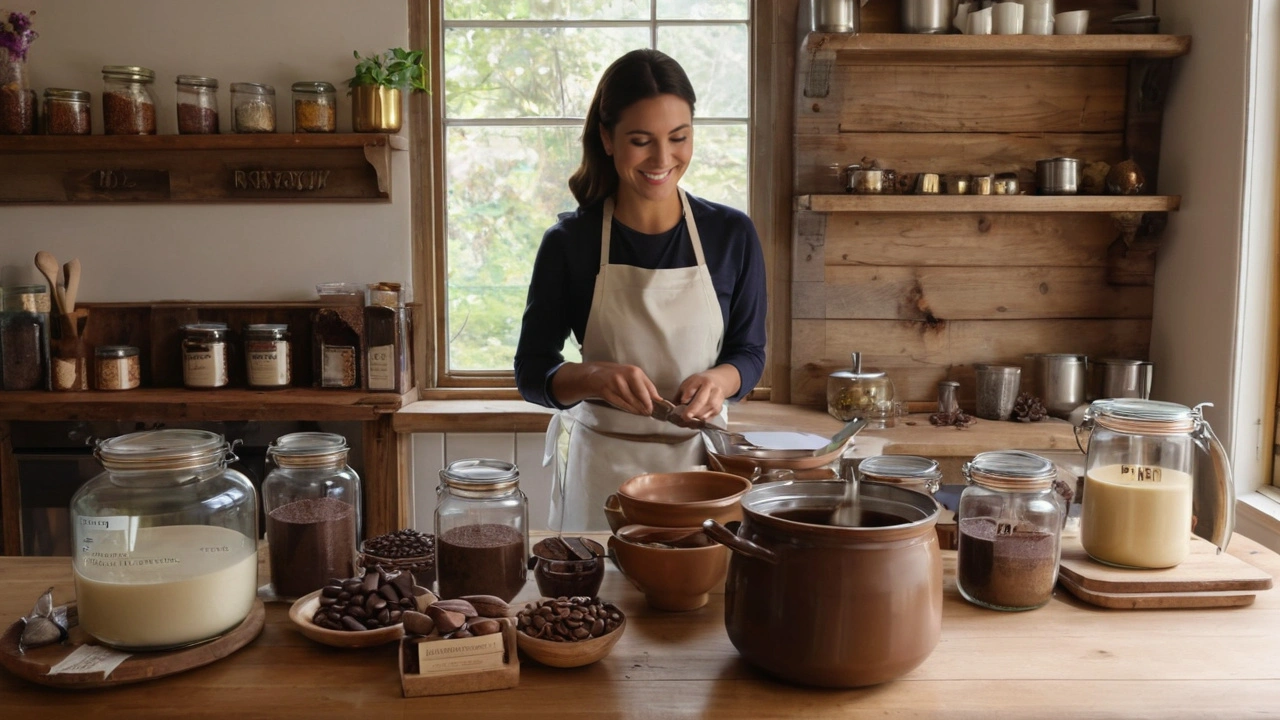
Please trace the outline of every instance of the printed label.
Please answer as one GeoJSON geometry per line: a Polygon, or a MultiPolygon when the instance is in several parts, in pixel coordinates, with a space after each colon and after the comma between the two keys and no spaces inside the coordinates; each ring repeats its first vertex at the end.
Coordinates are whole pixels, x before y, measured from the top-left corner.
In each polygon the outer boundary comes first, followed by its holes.
{"type": "Polygon", "coordinates": [[[323,350],[322,363],[322,387],[329,387],[350,388],[356,386],[356,348],[348,346],[325,346],[323,350]]]}
{"type": "Polygon", "coordinates": [[[255,386],[281,386],[290,384],[289,350],[287,341],[253,341],[248,344],[248,357],[247,370],[249,384],[255,386]]]}
{"type": "Polygon", "coordinates": [[[1158,467],[1148,466],[1130,465],[1122,464],[1120,468],[1121,480],[1132,482],[1149,483],[1161,483],[1162,468],[1158,467]]]}
{"type": "Polygon", "coordinates": [[[434,676],[476,672],[503,668],[504,662],[504,632],[496,634],[467,638],[427,641],[419,643],[418,648],[420,675],[434,676]]]}
{"type": "Polygon", "coordinates": [[[196,387],[222,387],[228,383],[228,370],[226,364],[226,353],[225,344],[219,343],[212,343],[209,351],[189,351],[184,353],[184,381],[187,386],[196,387]]]}
{"type": "Polygon", "coordinates": [[[394,359],[394,345],[370,347],[368,354],[368,378],[370,390],[395,390],[396,369],[394,359]]]}

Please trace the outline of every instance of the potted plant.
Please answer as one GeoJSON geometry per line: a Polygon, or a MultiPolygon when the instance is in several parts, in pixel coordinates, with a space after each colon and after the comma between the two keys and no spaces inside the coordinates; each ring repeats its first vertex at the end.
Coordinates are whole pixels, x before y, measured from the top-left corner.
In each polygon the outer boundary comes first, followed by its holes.
{"type": "Polygon", "coordinates": [[[425,52],[421,51],[408,51],[401,48],[392,48],[381,54],[362,57],[358,51],[353,53],[357,62],[354,75],[348,82],[352,98],[353,128],[356,132],[395,132],[400,129],[402,121],[401,91],[429,92],[425,52]]]}

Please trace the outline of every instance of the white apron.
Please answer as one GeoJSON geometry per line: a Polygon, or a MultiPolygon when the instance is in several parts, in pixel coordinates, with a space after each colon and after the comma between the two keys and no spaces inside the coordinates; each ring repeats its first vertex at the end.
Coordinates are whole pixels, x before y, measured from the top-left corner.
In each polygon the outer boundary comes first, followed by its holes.
{"type": "MultiPolygon", "coordinates": [[[[605,200],[601,244],[601,262],[582,345],[583,362],[604,361],[633,365],[644,370],[664,398],[673,399],[681,382],[691,375],[715,366],[723,340],[724,324],[694,218],[684,191],[678,190],[696,261],[692,267],[654,270],[609,263],[613,199],[605,200]]],[[[549,526],[564,531],[609,531],[602,508],[606,498],[629,478],[642,473],[686,470],[705,463],[705,449],[698,434],[671,424],[619,410],[599,401],[587,401],[554,416],[547,435],[547,460],[556,459],[549,526]]]]}

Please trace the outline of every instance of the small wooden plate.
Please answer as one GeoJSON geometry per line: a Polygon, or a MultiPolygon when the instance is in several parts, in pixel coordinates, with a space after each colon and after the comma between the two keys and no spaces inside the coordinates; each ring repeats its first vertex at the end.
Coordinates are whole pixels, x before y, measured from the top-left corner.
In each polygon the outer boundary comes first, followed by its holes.
{"type": "Polygon", "coordinates": [[[1240,607],[1252,604],[1256,598],[1255,591],[1220,591],[1137,593],[1113,593],[1090,590],[1079,585],[1066,575],[1059,574],[1059,583],[1073,595],[1084,602],[1100,607],[1115,609],[1158,609],[1240,607]]]}
{"type": "Polygon", "coordinates": [[[193,646],[167,651],[135,652],[105,677],[100,673],[66,673],[49,676],[48,671],[82,645],[96,643],[81,627],[72,628],[68,642],[29,650],[24,654],[18,652],[18,641],[23,629],[22,620],[14,622],[0,638],[0,664],[12,673],[29,681],[48,686],[73,689],[89,689],[116,686],[164,677],[215,662],[252,642],[262,631],[265,621],[265,609],[261,600],[256,600],[249,613],[239,626],[212,640],[193,646]]]}
{"type": "Polygon", "coordinates": [[[403,623],[376,629],[359,631],[346,631],[332,630],[315,625],[312,620],[319,607],[319,597],[321,591],[317,590],[300,598],[290,607],[289,618],[297,626],[304,636],[326,645],[345,648],[362,648],[375,646],[397,641],[404,636],[403,623]]]}

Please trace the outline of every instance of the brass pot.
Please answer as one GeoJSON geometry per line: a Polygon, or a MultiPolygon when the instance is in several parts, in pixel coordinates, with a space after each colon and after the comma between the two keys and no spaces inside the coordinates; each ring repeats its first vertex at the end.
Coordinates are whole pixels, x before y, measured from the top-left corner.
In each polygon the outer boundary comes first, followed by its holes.
{"type": "Polygon", "coordinates": [[[400,130],[402,122],[402,110],[401,93],[400,89],[381,86],[365,85],[351,88],[352,104],[352,123],[354,132],[396,132],[400,130]]]}

